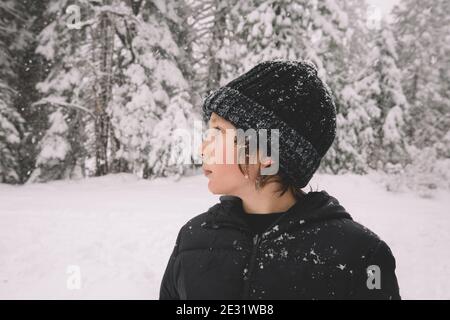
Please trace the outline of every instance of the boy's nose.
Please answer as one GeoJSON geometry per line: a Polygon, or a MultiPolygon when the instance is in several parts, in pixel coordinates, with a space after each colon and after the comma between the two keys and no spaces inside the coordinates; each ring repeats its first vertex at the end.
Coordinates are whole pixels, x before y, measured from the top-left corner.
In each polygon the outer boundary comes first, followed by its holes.
{"type": "Polygon", "coordinates": [[[209,142],[204,140],[202,140],[202,144],[201,142],[198,152],[199,150],[199,154],[203,162],[208,155],[207,153],[210,152],[208,153],[212,152],[209,150],[209,152],[207,147],[209,144],[209,142]]]}
{"type": "Polygon", "coordinates": [[[203,152],[204,148],[204,142],[203,140],[199,147],[198,152],[198,153],[203,160],[204,154],[203,152]]]}

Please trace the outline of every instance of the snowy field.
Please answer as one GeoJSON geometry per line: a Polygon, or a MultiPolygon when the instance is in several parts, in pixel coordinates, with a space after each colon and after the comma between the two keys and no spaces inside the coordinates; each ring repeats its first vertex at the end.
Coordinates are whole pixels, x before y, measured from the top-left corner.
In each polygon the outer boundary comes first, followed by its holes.
{"type": "MultiPolygon", "coordinates": [[[[92,299],[96,298],[115,299],[158,299],[159,285],[179,228],[192,217],[205,211],[218,200],[218,196],[210,195],[207,190],[207,179],[202,176],[187,177],[177,182],[167,179],[158,179],[153,181],[141,180],[127,173],[76,181],[59,181],[43,184],[20,186],[0,184],[0,299],[36,298],[41,299],[92,299]],[[80,266],[82,284],[79,290],[68,290],[67,285],[67,268],[72,265],[80,266]]],[[[397,260],[397,272],[402,298],[407,299],[450,299],[450,217],[449,213],[450,201],[449,193],[441,192],[433,199],[419,198],[412,193],[396,194],[385,192],[372,176],[346,175],[342,176],[316,175],[311,182],[312,187],[326,190],[343,204],[355,220],[364,224],[382,237],[390,246],[397,260]]]]}

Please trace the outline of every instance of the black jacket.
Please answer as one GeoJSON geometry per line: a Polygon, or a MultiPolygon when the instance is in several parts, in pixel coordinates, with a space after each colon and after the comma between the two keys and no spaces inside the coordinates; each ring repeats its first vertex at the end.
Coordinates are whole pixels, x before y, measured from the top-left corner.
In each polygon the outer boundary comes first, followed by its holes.
{"type": "Polygon", "coordinates": [[[388,245],[371,231],[353,220],[338,200],[322,190],[310,192],[276,220],[263,234],[254,236],[238,213],[242,208],[242,202],[240,198],[232,196],[221,196],[219,202],[207,211],[189,220],[180,230],[161,283],[160,292],[160,299],[400,299],[399,290],[395,273],[395,260],[388,245]],[[368,271],[369,265],[371,270],[375,270],[376,275],[368,271]]]}

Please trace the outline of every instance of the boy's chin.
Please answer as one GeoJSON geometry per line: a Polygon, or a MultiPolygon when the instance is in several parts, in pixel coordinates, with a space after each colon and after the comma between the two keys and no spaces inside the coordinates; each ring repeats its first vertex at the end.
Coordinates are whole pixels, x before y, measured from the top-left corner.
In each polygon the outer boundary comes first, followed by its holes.
{"type": "Polygon", "coordinates": [[[216,185],[210,181],[209,180],[208,186],[208,190],[213,194],[220,195],[224,194],[228,194],[230,190],[227,188],[221,187],[216,185]]]}
{"type": "Polygon", "coordinates": [[[216,188],[208,187],[208,189],[211,193],[217,195],[222,194],[224,193],[220,190],[214,189],[216,188]]]}

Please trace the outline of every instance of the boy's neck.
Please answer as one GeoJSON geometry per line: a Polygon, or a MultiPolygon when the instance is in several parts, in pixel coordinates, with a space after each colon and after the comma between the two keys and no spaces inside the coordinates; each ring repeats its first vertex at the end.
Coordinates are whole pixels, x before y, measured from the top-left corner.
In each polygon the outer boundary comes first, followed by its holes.
{"type": "Polygon", "coordinates": [[[246,213],[259,214],[266,214],[278,212],[285,212],[295,204],[298,200],[289,189],[281,197],[279,192],[275,192],[268,188],[264,188],[264,189],[257,191],[244,195],[239,196],[242,200],[243,209],[246,213]]]}

